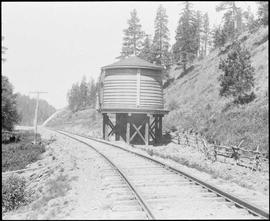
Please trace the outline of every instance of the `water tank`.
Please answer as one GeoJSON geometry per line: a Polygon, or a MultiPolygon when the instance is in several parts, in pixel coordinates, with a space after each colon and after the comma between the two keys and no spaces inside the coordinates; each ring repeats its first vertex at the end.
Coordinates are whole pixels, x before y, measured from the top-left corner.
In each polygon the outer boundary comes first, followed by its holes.
{"type": "Polygon", "coordinates": [[[164,107],[162,81],[162,67],[151,63],[136,56],[131,56],[110,65],[102,67],[102,70],[100,78],[99,97],[99,108],[101,112],[122,113],[126,112],[153,113],[157,111],[162,111],[164,107]]]}

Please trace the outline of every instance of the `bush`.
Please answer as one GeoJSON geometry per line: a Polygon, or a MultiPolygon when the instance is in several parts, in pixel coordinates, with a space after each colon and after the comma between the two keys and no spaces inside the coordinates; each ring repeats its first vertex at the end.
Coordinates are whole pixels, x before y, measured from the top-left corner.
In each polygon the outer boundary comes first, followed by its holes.
{"type": "Polygon", "coordinates": [[[152,149],[148,149],[146,150],[149,155],[152,156],[153,156],[154,153],[152,149]]]}
{"type": "Polygon", "coordinates": [[[255,95],[252,91],[254,84],[254,68],[251,64],[251,56],[249,51],[245,48],[241,46],[239,41],[234,42],[230,51],[226,59],[221,59],[219,64],[219,68],[224,72],[220,75],[218,79],[220,83],[220,96],[229,97],[233,97],[237,103],[242,104],[247,103],[255,99],[255,95]]]}
{"type": "Polygon", "coordinates": [[[3,181],[2,186],[2,211],[5,212],[16,209],[20,206],[25,204],[26,202],[27,196],[26,198],[25,186],[26,182],[24,178],[21,178],[17,175],[12,175],[3,181]]]}
{"type": "Polygon", "coordinates": [[[256,97],[255,93],[253,92],[250,94],[246,94],[242,96],[238,96],[238,98],[234,100],[234,103],[237,104],[246,104],[253,101],[256,97]]]}
{"type": "Polygon", "coordinates": [[[168,109],[171,111],[178,109],[179,107],[176,100],[175,99],[171,99],[168,103],[168,109]]]}

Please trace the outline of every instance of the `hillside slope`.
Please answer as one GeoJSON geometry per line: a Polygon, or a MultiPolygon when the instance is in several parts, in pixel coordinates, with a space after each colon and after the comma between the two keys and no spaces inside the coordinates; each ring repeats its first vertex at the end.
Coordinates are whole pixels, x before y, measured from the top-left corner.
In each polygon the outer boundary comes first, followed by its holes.
{"type": "MultiPolygon", "coordinates": [[[[199,107],[203,107],[209,104],[216,109],[222,107],[226,101],[225,99],[221,99],[218,94],[219,88],[218,76],[222,73],[218,68],[220,58],[224,58],[227,54],[219,55],[219,49],[217,49],[200,61],[196,61],[193,65],[193,70],[188,73],[184,76],[177,79],[165,90],[165,99],[167,106],[173,98],[178,105],[180,109],[184,111],[199,107]]],[[[255,68],[255,92],[259,99],[265,96],[265,95],[268,90],[268,28],[262,28],[257,32],[248,37],[247,40],[242,43],[251,53],[252,66],[255,68]]],[[[182,70],[173,70],[171,74],[178,78],[181,74],[182,70]]],[[[244,35],[240,38],[245,38],[244,35]]]]}
{"type": "Polygon", "coordinates": [[[56,128],[59,129],[66,130],[71,132],[78,133],[91,136],[100,137],[102,136],[102,115],[99,113],[94,109],[90,109],[79,111],[74,113],[66,108],[65,109],[59,110],[55,115],[48,118],[45,122],[43,126],[56,128]]]}
{"type": "Polygon", "coordinates": [[[164,90],[166,107],[171,111],[165,118],[165,128],[192,129],[207,136],[209,141],[214,141],[225,144],[231,143],[235,144],[240,142],[243,138],[246,140],[245,145],[251,146],[260,145],[268,149],[268,27],[265,27],[252,34],[243,34],[240,38],[241,43],[250,51],[252,64],[255,69],[255,84],[254,91],[257,97],[254,101],[246,105],[239,107],[229,104],[230,100],[219,97],[219,85],[218,78],[222,72],[218,68],[220,58],[224,58],[227,55],[226,44],[224,48],[226,52],[220,53],[219,49],[214,50],[206,57],[199,61],[195,61],[193,65],[187,73],[184,73],[180,70],[172,70],[171,74],[174,78],[173,82],[164,90]]]}

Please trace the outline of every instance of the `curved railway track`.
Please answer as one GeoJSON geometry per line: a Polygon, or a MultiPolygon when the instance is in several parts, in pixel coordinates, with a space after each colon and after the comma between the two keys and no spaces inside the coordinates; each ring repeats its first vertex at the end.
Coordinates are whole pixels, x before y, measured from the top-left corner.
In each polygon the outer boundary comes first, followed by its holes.
{"type": "Polygon", "coordinates": [[[145,215],[145,219],[184,219],[186,218],[199,219],[269,219],[269,213],[249,203],[223,191],[214,186],[202,181],[197,178],[149,157],[134,152],[117,145],[96,138],[84,136],[63,131],[51,129],[56,132],[69,137],[90,147],[101,155],[121,177],[130,190],[140,206],[141,210],[145,215]]]}

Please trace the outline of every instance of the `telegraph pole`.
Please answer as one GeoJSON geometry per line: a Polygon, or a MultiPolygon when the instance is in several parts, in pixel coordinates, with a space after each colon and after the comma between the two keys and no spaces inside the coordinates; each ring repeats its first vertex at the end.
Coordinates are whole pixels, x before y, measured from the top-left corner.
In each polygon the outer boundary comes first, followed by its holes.
{"type": "Polygon", "coordinates": [[[38,115],[39,99],[39,94],[44,93],[48,93],[46,92],[36,91],[34,92],[30,92],[31,94],[35,94],[37,95],[36,100],[35,116],[34,121],[35,133],[34,140],[34,144],[37,144],[37,127],[38,115]]]}

